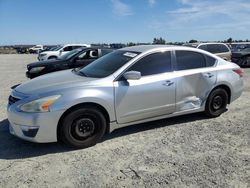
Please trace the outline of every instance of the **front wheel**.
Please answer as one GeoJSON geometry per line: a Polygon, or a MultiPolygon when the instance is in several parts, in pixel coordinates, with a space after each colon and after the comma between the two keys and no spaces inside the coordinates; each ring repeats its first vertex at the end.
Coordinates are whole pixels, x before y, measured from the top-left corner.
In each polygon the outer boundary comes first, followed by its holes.
{"type": "Polygon", "coordinates": [[[221,88],[216,88],[218,89],[213,90],[210,94],[206,102],[205,113],[208,117],[217,117],[219,116],[226,111],[226,109],[228,102],[228,94],[225,90],[221,88]]]}
{"type": "Polygon", "coordinates": [[[72,147],[81,148],[86,148],[94,145],[102,138],[105,133],[107,124],[106,120],[103,114],[97,108],[89,107],[84,107],[86,108],[81,108],[74,111],[70,113],[63,119],[61,128],[59,134],[61,140],[66,144],[72,147]]]}

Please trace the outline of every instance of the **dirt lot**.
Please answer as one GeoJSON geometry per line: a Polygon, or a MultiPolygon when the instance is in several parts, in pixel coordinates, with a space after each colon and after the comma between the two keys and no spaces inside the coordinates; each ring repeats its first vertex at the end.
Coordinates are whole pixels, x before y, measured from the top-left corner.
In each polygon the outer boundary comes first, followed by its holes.
{"type": "Polygon", "coordinates": [[[245,90],[242,96],[230,106],[228,111],[219,118],[208,119],[201,114],[197,114],[162,120],[144,124],[136,125],[115,131],[94,147],[82,150],[70,150],[58,144],[37,144],[26,142],[12,136],[8,132],[8,123],[5,110],[11,86],[26,80],[24,73],[26,64],[36,60],[36,55],[0,55],[0,171],[0,187],[188,187],[250,187],[250,69],[245,69],[245,90]]]}

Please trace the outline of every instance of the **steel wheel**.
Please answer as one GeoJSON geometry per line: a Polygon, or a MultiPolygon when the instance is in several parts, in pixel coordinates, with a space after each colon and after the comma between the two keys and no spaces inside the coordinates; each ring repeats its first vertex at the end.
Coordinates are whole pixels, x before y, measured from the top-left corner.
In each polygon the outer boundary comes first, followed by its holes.
{"type": "Polygon", "coordinates": [[[218,88],[214,90],[213,90],[210,94],[207,100],[205,110],[206,115],[210,117],[217,117],[219,116],[226,111],[226,109],[228,102],[228,95],[227,91],[222,88],[218,88]]]}
{"type": "Polygon", "coordinates": [[[86,107],[78,109],[77,109],[68,114],[63,120],[62,125],[60,128],[59,135],[61,140],[68,145],[71,146],[79,148],[84,148],[92,146],[96,144],[103,136],[105,134],[107,122],[104,116],[100,110],[96,108],[89,106],[90,107],[86,107]]]}

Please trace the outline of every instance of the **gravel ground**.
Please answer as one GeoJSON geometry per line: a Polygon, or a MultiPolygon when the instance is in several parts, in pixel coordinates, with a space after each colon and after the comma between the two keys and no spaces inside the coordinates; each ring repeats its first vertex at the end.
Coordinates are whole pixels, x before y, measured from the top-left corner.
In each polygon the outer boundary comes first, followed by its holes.
{"type": "Polygon", "coordinates": [[[7,100],[11,86],[26,80],[24,73],[26,64],[36,60],[36,55],[0,55],[0,84],[1,88],[0,95],[0,187],[226,187],[250,187],[250,69],[245,69],[245,90],[242,97],[229,106],[229,110],[220,117],[213,119],[208,119],[201,113],[173,118],[122,128],[105,137],[102,142],[91,148],[80,150],[70,150],[59,144],[36,144],[23,141],[9,134],[7,117],[5,112],[7,100]]]}

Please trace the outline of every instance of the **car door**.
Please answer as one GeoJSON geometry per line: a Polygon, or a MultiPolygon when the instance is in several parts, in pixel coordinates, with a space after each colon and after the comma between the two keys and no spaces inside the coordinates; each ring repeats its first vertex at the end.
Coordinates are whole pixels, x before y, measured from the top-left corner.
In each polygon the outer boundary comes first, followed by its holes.
{"type": "Polygon", "coordinates": [[[163,53],[164,52],[155,53],[148,55],[139,60],[129,68],[125,71],[137,71],[141,72],[142,77],[138,80],[125,80],[121,79],[114,82],[115,92],[115,106],[117,121],[121,124],[154,117],[172,113],[175,111],[175,80],[174,75],[172,71],[171,58],[171,52],[168,51],[163,53]]]}
{"type": "Polygon", "coordinates": [[[175,63],[175,73],[177,77],[176,80],[176,111],[178,112],[182,111],[189,110],[199,109],[206,101],[208,95],[216,83],[217,72],[215,67],[216,59],[210,56],[197,52],[189,51],[185,50],[178,50],[174,52],[176,56],[175,63]]]}
{"type": "Polygon", "coordinates": [[[79,67],[83,67],[89,64],[98,58],[99,54],[98,56],[98,49],[88,49],[90,50],[85,50],[76,57],[75,58],[72,64],[72,67],[75,68],[79,67]]]}

